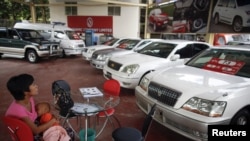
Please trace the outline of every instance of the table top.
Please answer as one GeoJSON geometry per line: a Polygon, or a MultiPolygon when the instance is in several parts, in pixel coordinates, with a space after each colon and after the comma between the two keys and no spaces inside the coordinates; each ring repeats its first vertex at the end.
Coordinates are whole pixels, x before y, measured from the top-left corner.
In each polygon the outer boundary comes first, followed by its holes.
{"type": "Polygon", "coordinates": [[[74,106],[70,109],[76,114],[86,114],[95,113],[106,110],[110,108],[113,108],[117,106],[120,102],[120,97],[118,96],[114,96],[107,93],[103,93],[103,95],[94,96],[88,97],[84,97],[80,91],[78,92],[72,92],[71,96],[74,102],[74,106]]]}

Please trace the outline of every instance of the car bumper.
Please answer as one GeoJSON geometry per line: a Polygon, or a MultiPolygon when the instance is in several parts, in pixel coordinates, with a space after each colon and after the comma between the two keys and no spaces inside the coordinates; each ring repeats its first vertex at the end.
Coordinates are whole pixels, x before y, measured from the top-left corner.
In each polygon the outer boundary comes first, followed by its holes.
{"type": "Polygon", "coordinates": [[[131,89],[133,89],[137,86],[139,82],[139,78],[134,78],[127,75],[125,76],[121,74],[116,74],[112,73],[112,71],[107,70],[103,70],[103,76],[107,79],[114,79],[118,81],[119,81],[121,87],[131,89]]]}
{"type": "Polygon", "coordinates": [[[68,55],[81,55],[83,50],[84,49],[74,49],[68,48],[64,48],[65,54],[68,55]]]}
{"type": "Polygon", "coordinates": [[[105,65],[105,61],[91,60],[90,63],[92,67],[99,69],[103,69],[104,65],[105,65]]]}
{"type": "Polygon", "coordinates": [[[82,55],[83,59],[88,61],[91,60],[91,55],[93,54],[89,54],[85,52],[82,52],[82,55]]]}
{"type": "MultiPolygon", "coordinates": [[[[211,121],[211,118],[207,117],[203,117],[202,121],[199,121],[188,116],[191,113],[182,109],[174,109],[170,107],[165,106],[161,103],[156,100],[146,96],[144,89],[143,91],[139,86],[135,88],[136,103],[141,110],[146,113],[148,112],[150,105],[152,105],[157,102],[157,109],[154,116],[154,120],[161,124],[162,125],[180,134],[193,140],[207,140],[208,138],[208,134],[207,136],[208,130],[208,125],[228,125],[230,120],[225,120],[219,121],[214,118],[217,121],[211,121]]],[[[199,116],[197,114],[193,116],[199,116]]]]}
{"type": "Polygon", "coordinates": [[[37,53],[37,54],[39,57],[43,57],[56,56],[61,56],[62,52],[62,50],[57,50],[47,51],[49,50],[45,51],[38,50],[37,53]]]}

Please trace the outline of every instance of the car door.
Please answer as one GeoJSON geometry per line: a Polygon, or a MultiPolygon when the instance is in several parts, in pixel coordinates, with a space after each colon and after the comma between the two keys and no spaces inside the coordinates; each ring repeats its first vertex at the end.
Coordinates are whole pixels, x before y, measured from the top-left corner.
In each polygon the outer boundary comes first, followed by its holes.
{"type": "MultiPolygon", "coordinates": [[[[11,29],[13,30],[9,30],[9,40],[10,44],[9,46],[11,51],[10,54],[19,55],[24,55],[24,47],[28,44],[30,44],[30,42],[23,39],[22,38],[17,31],[18,30],[11,29]]],[[[28,31],[24,31],[25,33],[29,33],[28,31]]]]}

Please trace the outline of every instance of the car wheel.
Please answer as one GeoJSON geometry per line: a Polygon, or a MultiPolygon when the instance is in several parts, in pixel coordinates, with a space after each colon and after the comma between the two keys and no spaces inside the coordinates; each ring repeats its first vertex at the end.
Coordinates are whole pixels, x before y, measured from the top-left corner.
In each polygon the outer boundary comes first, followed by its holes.
{"type": "Polygon", "coordinates": [[[28,50],[27,53],[26,58],[27,58],[29,62],[34,63],[36,63],[38,60],[39,59],[37,53],[33,50],[28,50]]]}
{"type": "Polygon", "coordinates": [[[219,14],[215,14],[214,19],[214,24],[219,24],[219,14]]]}
{"type": "Polygon", "coordinates": [[[249,125],[250,123],[250,112],[246,109],[242,109],[244,110],[239,111],[232,119],[230,124],[233,125],[249,125]]]}
{"type": "Polygon", "coordinates": [[[196,9],[200,11],[205,11],[209,6],[210,1],[208,0],[195,0],[193,4],[196,9]]]}
{"type": "Polygon", "coordinates": [[[59,57],[61,58],[65,58],[66,56],[64,49],[59,57]]]}
{"type": "Polygon", "coordinates": [[[195,19],[192,23],[191,28],[191,32],[193,32],[202,28],[204,23],[203,24],[203,19],[201,18],[197,18],[199,19],[195,19]]]}
{"type": "Polygon", "coordinates": [[[242,31],[243,27],[243,23],[241,18],[240,17],[236,17],[233,22],[233,30],[236,32],[238,32],[242,31]]]}

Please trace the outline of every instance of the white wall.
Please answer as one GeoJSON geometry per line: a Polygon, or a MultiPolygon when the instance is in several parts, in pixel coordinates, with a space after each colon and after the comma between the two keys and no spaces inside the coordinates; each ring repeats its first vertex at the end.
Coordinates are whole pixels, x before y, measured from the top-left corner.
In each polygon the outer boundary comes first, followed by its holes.
{"type": "MultiPolygon", "coordinates": [[[[113,36],[116,37],[124,37],[139,38],[140,36],[140,11],[140,7],[134,6],[122,6],[121,9],[121,16],[113,16],[113,36]]],[[[107,15],[108,12],[107,5],[103,6],[84,6],[79,3],[78,10],[78,15],[81,16],[103,16],[107,15]]],[[[50,17],[51,22],[57,21],[64,22],[67,24],[67,17],[65,14],[65,7],[61,5],[56,5],[58,6],[50,6],[50,17]]],[[[56,0],[49,0],[51,4],[52,3],[60,4],[64,4],[64,2],[56,2],[56,0]]],[[[128,0],[133,2],[134,3],[139,3],[139,0],[128,0]]]]}

